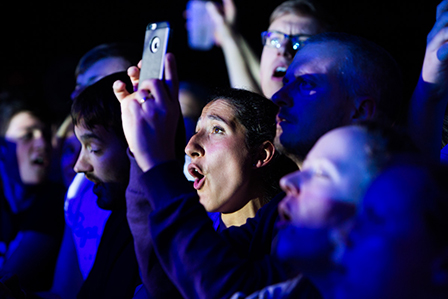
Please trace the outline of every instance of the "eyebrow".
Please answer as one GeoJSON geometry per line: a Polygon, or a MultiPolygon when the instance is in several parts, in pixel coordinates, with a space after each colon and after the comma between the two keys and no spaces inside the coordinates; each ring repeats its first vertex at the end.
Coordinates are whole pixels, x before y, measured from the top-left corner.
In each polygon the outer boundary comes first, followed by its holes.
{"type": "Polygon", "coordinates": [[[97,140],[101,142],[102,142],[102,139],[97,135],[93,133],[86,133],[81,136],[80,135],[80,139],[84,142],[93,140],[97,140]]]}
{"type": "Polygon", "coordinates": [[[207,118],[214,120],[217,120],[223,122],[227,124],[227,121],[223,119],[223,118],[216,114],[209,114],[211,115],[207,115],[207,118]]]}
{"type": "MultiPolygon", "coordinates": [[[[216,114],[208,114],[206,117],[207,119],[216,120],[224,123],[230,126],[231,126],[233,125],[229,123],[229,122],[218,115],[216,114]]],[[[204,117],[199,117],[197,122],[201,121],[203,118],[204,117]]]]}

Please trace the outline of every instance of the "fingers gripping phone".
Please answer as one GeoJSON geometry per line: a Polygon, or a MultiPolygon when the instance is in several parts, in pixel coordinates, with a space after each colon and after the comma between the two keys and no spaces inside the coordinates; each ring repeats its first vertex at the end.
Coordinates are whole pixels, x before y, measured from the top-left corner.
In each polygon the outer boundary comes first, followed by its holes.
{"type": "Polygon", "coordinates": [[[147,79],[163,79],[164,65],[166,51],[168,42],[170,27],[168,22],[157,22],[148,24],[146,29],[144,46],[139,81],[140,82],[147,79]]]}

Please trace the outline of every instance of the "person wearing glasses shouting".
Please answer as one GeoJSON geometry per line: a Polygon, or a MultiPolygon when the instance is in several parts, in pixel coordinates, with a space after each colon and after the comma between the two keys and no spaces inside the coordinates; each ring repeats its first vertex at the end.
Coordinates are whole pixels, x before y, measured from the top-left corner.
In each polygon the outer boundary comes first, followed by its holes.
{"type": "Polygon", "coordinates": [[[223,8],[219,9],[215,3],[209,2],[207,8],[215,26],[215,43],[222,48],[226,62],[230,83],[232,87],[248,89],[260,93],[269,98],[283,86],[282,80],[296,52],[310,36],[327,31],[329,26],[322,14],[310,0],[292,0],[283,2],[271,13],[268,30],[261,34],[263,49],[260,60],[236,28],[236,8],[232,0],[223,0],[223,8]]]}

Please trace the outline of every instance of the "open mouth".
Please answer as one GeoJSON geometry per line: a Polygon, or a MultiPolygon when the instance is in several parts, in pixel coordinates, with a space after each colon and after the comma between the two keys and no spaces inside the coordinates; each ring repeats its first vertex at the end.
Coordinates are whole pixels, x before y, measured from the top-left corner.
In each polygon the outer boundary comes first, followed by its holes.
{"type": "Polygon", "coordinates": [[[46,160],[42,157],[36,157],[30,161],[34,165],[42,166],[46,166],[46,160]]]}
{"type": "Polygon", "coordinates": [[[190,164],[188,168],[188,170],[190,174],[195,180],[193,185],[196,190],[197,190],[201,189],[204,184],[204,180],[205,176],[203,175],[201,171],[196,165],[192,164],[190,164]]]}
{"type": "Polygon", "coordinates": [[[281,123],[286,121],[286,119],[282,116],[278,114],[276,117],[277,126],[278,125],[282,124],[281,123]]]}
{"type": "Polygon", "coordinates": [[[284,77],[286,73],[287,67],[281,66],[279,66],[274,70],[273,77],[279,78],[283,78],[284,77]]]}

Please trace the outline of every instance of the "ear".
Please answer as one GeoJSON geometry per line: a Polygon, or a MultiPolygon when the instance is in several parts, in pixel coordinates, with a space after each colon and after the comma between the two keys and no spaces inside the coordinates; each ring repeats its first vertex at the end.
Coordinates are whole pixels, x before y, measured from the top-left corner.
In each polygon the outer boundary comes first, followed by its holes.
{"type": "Polygon", "coordinates": [[[447,248],[434,260],[432,270],[432,282],[434,286],[438,289],[448,290],[448,248],[447,248]]]}
{"type": "Polygon", "coordinates": [[[272,142],[268,141],[265,141],[259,148],[256,154],[254,155],[255,159],[253,162],[253,168],[260,168],[270,163],[270,162],[274,156],[275,152],[275,147],[272,142]]]}
{"type": "Polygon", "coordinates": [[[352,121],[356,121],[370,119],[374,116],[376,108],[376,104],[373,98],[369,97],[358,97],[357,99],[356,97],[354,104],[355,108],[353,112],[351,117],[352,121]]]}

